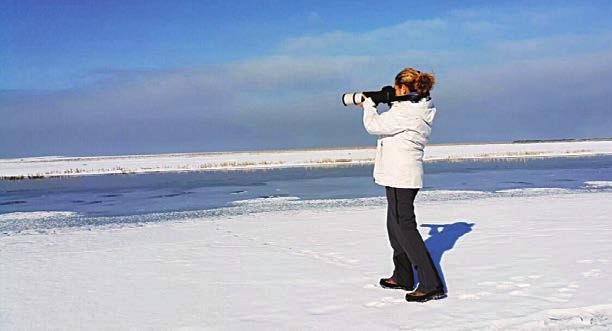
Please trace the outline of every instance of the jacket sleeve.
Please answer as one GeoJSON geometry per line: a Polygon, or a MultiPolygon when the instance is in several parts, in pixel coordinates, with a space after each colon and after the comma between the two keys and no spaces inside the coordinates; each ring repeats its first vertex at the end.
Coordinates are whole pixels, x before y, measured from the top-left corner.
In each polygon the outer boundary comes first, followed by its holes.
{"type": "Polygon", "coordinates": [[[366,98],[362,105],[364,111],[363,116],[363,123],[366,130],[369,134],[376,135],[391,135],[402,131],[406,129],[406,126],[401,124],[393,113],[387,111],[381,114],[376,111],[375,105],[371,98],[366,98]]]}

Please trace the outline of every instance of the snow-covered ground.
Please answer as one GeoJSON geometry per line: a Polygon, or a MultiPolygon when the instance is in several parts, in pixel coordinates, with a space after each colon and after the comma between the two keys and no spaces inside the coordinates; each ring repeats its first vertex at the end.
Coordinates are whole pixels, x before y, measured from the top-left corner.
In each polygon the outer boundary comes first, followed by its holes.
{"type": "MultiPolygon", "coordinates": [[[[364,164],[373,163],[375,152],[375,148],[342,148],[338,149],[295,150],[247,152],[208,153],[197,153],[87,157],[41,157],[10,159],[0,159],[0,178],[42,177],[155,172],[194,171],[226,169],[258,169],[292,167],[311,167],[364,164]]],[[[480,144],[436,145],[426,146],[424,161],[449,160],[544,157],[567,156],[612,155],[612,140],[598,141],[480,144]]]]}
{"type": "Polygon", "coordinates": [[[60,229],[51,234],[17,234],[0,237],[0,329],[77,330],[146,329],[211,330],[580,330],[612,330],[612,278],[608,276],[612,270],[612,191],[555,193],[532,196],[503,196],[441,201],[418,201],[416,207],[418,223],[434,260],[439,263],[448,291],[448,299],[422,303],[409,303],[404,300],[405,291],[379,288],[377,279],[390,275],[392,270],[391,252],[385,228],[385,205],[341,207],[267,212],[212,218],[200,218],[135,226],[82,229],[60,229]]]}

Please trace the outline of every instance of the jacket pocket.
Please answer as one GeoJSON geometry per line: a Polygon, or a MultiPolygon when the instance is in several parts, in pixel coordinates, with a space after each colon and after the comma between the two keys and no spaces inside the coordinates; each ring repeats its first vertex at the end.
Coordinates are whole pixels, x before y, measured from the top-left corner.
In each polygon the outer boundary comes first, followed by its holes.
{"type": "Polygon", "coordinates": [[[379,171],[380,173],[384,173],[385,172],[384,165],[384,156],[383,152],[384,148],[384,143],[382,139],[380,141],[380,156],[379,167],[380,165],[379,171]]]}
{"type": "Polygon", "coordinates": [[[383,158],[383,143],[382,139],[378,139],[377,144],[377,151],[375,161],[374,174],[380,174],[384,173],[383,158]]]}

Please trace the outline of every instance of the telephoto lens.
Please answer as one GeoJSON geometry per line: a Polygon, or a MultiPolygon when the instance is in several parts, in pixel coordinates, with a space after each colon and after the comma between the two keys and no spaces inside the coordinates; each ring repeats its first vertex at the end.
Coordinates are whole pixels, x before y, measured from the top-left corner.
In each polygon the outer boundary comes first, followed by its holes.
{"type": "Polygon", "coordinates": [[[384,86],[381,90],[377,91],[356,92],[343,94],[342,101],[345,106],[352,105],[358,105],[364,102],[366,98],[371,98],[373,102],[377,105],[380,103],[386,103],[388,104],[396,98],[394,88],[390,86],[384,86]]]}
{"type": "Polygon", "coordinates": [[[354,92],[356,93],[347,93],[343,94],[342,99],[344,106],[353,105],[358,105],[362,103],[365,99],[365,97],[363,93],[359,92],[354,92]]]}

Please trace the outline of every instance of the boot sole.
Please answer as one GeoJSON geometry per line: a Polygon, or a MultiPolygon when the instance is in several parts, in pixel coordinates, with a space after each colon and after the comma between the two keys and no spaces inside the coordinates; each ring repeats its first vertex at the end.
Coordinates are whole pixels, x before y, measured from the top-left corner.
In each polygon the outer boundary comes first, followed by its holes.
{"type": "Polygon", "coordinates": [[[415,290],[413,289],[409,289],[405,287],[401,286],[393,286],[393,287],[380,284],[381,287],[387,289],[400,289],[405,291],[412,292],[415,290]]]}
{"type": "Polygon", "coordinates": [[[447,294],[443,293],[439,294],[437,294],[429,296],[425,296],[420,298],[416,298],[415,300],[411,300],[405,299],[409,302],[419,302],[421,303],[426,302],[432,300],[437,300],[442,299],[447,297],[447,294]]]}

